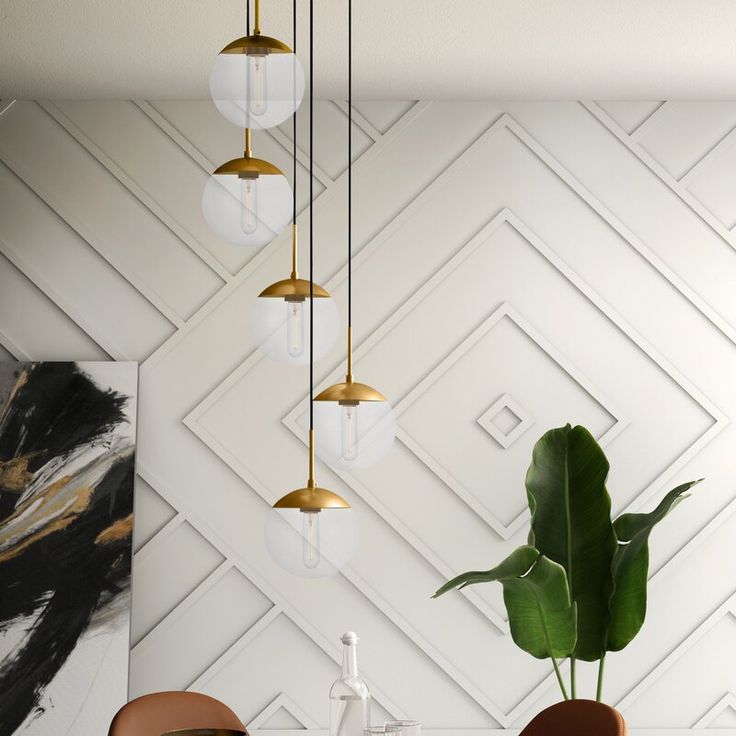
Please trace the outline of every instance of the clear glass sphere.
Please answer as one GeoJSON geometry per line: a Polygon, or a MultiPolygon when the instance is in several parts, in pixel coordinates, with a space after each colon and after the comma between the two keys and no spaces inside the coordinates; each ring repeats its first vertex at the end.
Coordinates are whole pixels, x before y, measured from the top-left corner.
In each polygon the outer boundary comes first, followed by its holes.
{"type": "Polygon", "coordinates": [[[288,180],[282,175],[262,175],[255,179],[243,179],[231,174],[212,174],[205,186],[202,198],[202,212],[209,226],[218,236],[235,245],[257,247],[265,245],[275,238],[292,219],[292,191],[288,180]]]}
{"type": "Polygon", "coordinates": [[[358,531],[354,509],[324,509],[318,512],[304,512],[298,509],[280,509],[272,508],[267,515],[265,530],[266,547],[272,559],[283,569],[295,575],[311,578],[332,576],[347,565],[354,555],[358,544],[358,531]]]}
{"type": "Polygon", "coordinates": [[[294,53],[272,53],[265,55],[234,53],[219,53],[210,73],[210,92],[219,112],[230,122],[242,128],[265,129],[279,125],[292,116],[299,106],[304,95],[305,79],[303,67],[294,53]]]}
{"type": "Polygon", "coordinates": [[[396,419],[390,403],[386,401],[364,401],[356,405],[346,406],[334,401],[316,401],[314,405],[315,449],[316,455],[330,467],[337,470],[342,469],[366,468],[375,464],[389,452],[396,434],[396,419]]]}
{"type": "MultiPolygon", "coordinates": [[[[307,365],[310,359],[309,340],[311,326],[310,317],[310,300],[307,298],[300,302],[289,301],[278,297],[258,297],[251,313],[251,338],[270,359],[282,363],[294,365],[307,365]]],[[[333,299],[328,297],[314,298],[314,360],[318,360],[328,353],[335,344],[339,327],[339,317],[337,308],[333,299]]]]}

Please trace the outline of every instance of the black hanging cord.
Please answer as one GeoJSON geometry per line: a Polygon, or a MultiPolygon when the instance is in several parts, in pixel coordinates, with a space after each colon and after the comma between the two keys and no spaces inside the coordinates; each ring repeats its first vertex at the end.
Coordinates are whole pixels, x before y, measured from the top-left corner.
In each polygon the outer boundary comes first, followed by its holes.
{"type": "Polygon", "coordinates": [[[246,0],[246,37],[250,36],[250,0],[246,0]]]}
{"type": "Polygon", "coordinates": [[[314,50],[314,1],[310,0],[309,13],[309,82],[310,89],[309,96],[309,186],[310,220],[309,228],[310,244],[309,249],[310,311],[310,363],[309,380],[310,422],[309,426],[310,430],[314,430],[313,391],[313,338],[314,328],[313,319],[314,289],[313,272],[314,208],[313,185],[313,149],[314,115],[314,66],[313,62],[314,50]]]}
{"type": "Polygon", "coordinates": [[[348,251],[348,273],[347,277],[348,297],[348,326],[352,327],[352,269],[351,265],[352,247],[352,0],[348,0],[348,188],[348,208],[347,217],[348,231],[347,235],[348,251]]]}
{"type": "MultiPolygon", "coordinates": [[[[292,214],[292,224],[295,225],[297,216],[297,111],[298,107],[294,112],[293,117],[293,171],[292,214]]],[[[292,8],[293,34],[293,47],[292,51],[296,56],[297,44],[297,0],[293,0],[292,8]]],[[[296,72],[294,78],[294,99],[296,102],[296,72]]]]}

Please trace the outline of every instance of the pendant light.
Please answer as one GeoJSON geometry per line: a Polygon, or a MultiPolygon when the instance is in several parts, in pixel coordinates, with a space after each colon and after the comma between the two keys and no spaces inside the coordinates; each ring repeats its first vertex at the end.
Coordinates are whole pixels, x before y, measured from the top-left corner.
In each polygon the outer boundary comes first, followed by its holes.
{"type": "Polygon", "coordinates": [[[249,24],[245,36],[232,41],[218,55],[210,73],[210,93],[221,114],[232,123],[242,128],[263,129],[277,126],[289,118],[298,108],[304,93],[304,73],[300,63],[292,49],[278,39],[260,33],[260,0],[255,0],[254,30],[251,36],[249,24]]]}
{"type": "MultiPolygon", "coordinates": [[[[314,458],[315,445],[313,379],[314,331],[309,330],[309,435],[308,478],[306,486],[290,492],[276,502],[268,515],[265,533],[267,549],[276,563],[288,572],[304,577],[322,577],[334,574],[349,562],[357,546],[357,532],[353,511],[348,502],[333,492],[315,485],[314,458]]],[[[314,325],[315,287],[313,280],[313,254],[314,250],[313,205],[313,0],[310,0],[310,152],[310,218],[309,277],[310,293],[309,297],[310,325],[314,325]]]]}
{"type": "MultiPolygon", "coordinates": [[[[297,270],[298,253],[297,246],[297,200],[296,196],[297,160],[297,121],[295,112],[292,118],[293,160],[291,273],[289,277],[271,284],[260,293],[251,314],[251,335],[253,340],[269,358],[275,361],[295,365],[304,365],[310,360],[306,337],[311,332],[314,336],[314,360],[319,360],[333,347],[338,331],[338,312],[333,300],[325,289],[309,280],[299,278],[297,270]]],[[[296,0],[293,0],[293,25],[294,47],[296,47],[296,0]]]]}
{"type": "Polygon", "coordinates": [[[218,236],[235,245],[257,247],[265,245],[276,237],[289,222],[290,216],[291,187],[280,169],[270,162],[253,157],[251,149],[251,130],[246,128],[244,156],[224,163],[213,172],[205,186],[202,198],[202,212],[209,226],[218,236]]]}
{"type": "Polygon", "coordinates": [[[354,381],[352,353],[352,119],[352,0],[348,0],[348,174],[347,179],[348,201],[348,230],[347,234],[348,252],[348,279],[347,372],[345,382],[332,385],[316,396],[315,421],[319,438],[316,448],[318,456],[331,467],[337,469],[365,468],[374,464],[387,453],[393,442],[396,431],[395,417],[390,404],[380,392],[368,385],[354,381]]]}

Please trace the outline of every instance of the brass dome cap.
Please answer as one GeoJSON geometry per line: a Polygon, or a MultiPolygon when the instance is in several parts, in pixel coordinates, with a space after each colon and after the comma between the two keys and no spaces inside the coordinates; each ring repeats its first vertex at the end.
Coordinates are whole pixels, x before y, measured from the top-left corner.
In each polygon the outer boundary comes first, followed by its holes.
{"type": "Polygon", "coordinates": [[[277,501],[272,508],[298,509],[306,511],[319,511],[323,509],[341,509],[350,508],[350,504],[338,495],[327,489],[316,487],[308,487],[295,490],[289,493],[277,501]]]}
{"type": "MultiPolygon", "coordinates": [[[[259,295],[259,297],[271,297],[282,298],[293,297],[310,298],[310,281],[304,279],[294,278],[289,278],[275,282],[264,289],[259,295]]],[[[315,283],[313,284],[313,294],[315,298],[329,298],[330,294],[322,287],[315,283]]]]}
{"type": "Polygon", "coordinates": [[[361,383],[351,381],[333,385],[325,389],[314,398],[315,401],[355,402],[368,401],[385,402],[386,398],[379,392],[368,385],[361,383]]]}
{"type": "Polygon", "coordinates": [[[217,168],[213,173],[215,175],[232,175],[245,174],[268,175],[283,175],[283,173],[279,168],[267,161],[261,159],[250,157],[242,157],[228,161],[217,168]]]}
{"type": "Polygon", "coordinates": [[[275,38],[259,34],[241,37],[233,41],[221,50],[220,54],[237,54],[262,53],[293,53],[289,46],[275,38]]]}

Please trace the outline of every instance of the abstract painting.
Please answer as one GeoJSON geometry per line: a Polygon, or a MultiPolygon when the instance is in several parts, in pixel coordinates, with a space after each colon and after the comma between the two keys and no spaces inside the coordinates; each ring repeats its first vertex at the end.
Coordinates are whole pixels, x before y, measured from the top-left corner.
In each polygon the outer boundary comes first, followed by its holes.
{"type": "Polygon", "coordinates": [[[42,362],[34,363],[0,363],[0,734],[32,736],[88,736],[104,734],[112,716],[127,698],[132,523],[136,419],[137,367],[136,363],[94,362],[42,362]]]}

